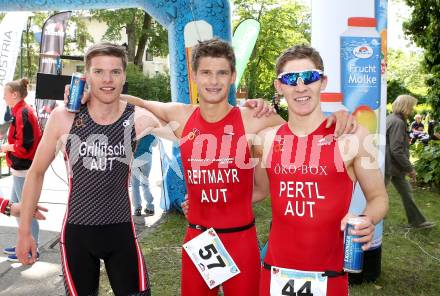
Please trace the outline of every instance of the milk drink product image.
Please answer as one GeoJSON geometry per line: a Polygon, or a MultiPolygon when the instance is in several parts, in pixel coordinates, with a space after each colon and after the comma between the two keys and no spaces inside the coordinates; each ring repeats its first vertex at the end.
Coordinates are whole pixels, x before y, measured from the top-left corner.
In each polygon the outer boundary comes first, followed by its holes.
{"type": "Polygon", "coordinates": [[[376,19],[364,17],[348,17],[348,29],[340,36],[341,88],[344,98],[344,105],[348,108],[350,112],[354,112],[358,107],[364,105],[368,107],[372,110],[378,109],[381,101],[381,39],[379,34],[376,30],[376,19]]]}

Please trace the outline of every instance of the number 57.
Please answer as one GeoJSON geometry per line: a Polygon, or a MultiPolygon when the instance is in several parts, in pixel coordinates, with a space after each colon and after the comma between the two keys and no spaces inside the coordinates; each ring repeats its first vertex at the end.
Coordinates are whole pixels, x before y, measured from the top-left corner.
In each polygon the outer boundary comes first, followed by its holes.
{"type": "MultiPolygon", "coordinates": [[[[206,246],[205,245],[204,250],[202,249],[199,250],[199,255],[202,259],[207,260],[209,260],[212,256],[213,254],[217,254],[218,252],[214,245],[212,244],[210,244],[206,246]],[[206,252],[206,253],[204,252],[205,250],[206,252]]],[[[225,267],[226,265],[221,256],[219,255],[216,256],[218,262],[212,263],[207,265],[208,270],[209,269],[217,267],[225,267]]]]}

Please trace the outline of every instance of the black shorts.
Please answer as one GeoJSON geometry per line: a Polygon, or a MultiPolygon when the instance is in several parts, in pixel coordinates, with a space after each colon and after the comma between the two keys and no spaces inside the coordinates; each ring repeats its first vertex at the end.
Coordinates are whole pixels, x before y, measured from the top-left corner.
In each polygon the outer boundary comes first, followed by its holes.
{"type": "Polygon", "coordinates": [[[115,296],[150,296],[150,286],[147,273],[146,265],[134,234],[134,230],[131,223],[125,223],[97,226],[66,224],[64,229],[61,246],[61,250],[64,280],[66,289],[66,294],[74,296],[90,296],[98,295],[99,286],[100,264],[100,258],[104,261],[108,277],[115,296]]]}

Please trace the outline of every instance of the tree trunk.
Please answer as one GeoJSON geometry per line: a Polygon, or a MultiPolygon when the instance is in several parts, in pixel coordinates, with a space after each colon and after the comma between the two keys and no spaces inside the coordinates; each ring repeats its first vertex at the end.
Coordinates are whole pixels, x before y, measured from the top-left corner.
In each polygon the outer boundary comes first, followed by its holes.
{"type": "Polygon", "coordinates": [[[128,59],[129,63],[134,61],[136,45],[136,36],[135,17],[135,13],[134,11],[133,16],[133,17],[130,23],[127,23],[126,30],[127,35],[128,51],[128,59]]]}
{"type": "Polygon", "coordinates": [[[148,38],[147,32],[151,27],[151,23],[152,19],[150,15],[146,12],[144,12],[144,14],[142,32],[138,42],[137,50],[136,55],[134,61],[135,65],[136,65],[141,69],[142,69],[143,63],[143,57],[145,50],[148,38]]]}

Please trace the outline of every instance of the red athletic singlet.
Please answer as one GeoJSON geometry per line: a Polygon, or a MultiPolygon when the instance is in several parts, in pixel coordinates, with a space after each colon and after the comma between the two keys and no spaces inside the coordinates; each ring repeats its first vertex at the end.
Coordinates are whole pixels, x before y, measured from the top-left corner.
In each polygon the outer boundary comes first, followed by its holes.
{"type": "MultiPolygon", "coordinates": [[[[287,123],[279,128],[267,160],[267,171],[271,186],[270,192],[273,217],[265,263],[279,267],[307,271],[342,271],[343,261],[343,233],[340,229],[340,222],[348,211],[352,195],[354,184],[347,173],[337,143],[333,138],[334,126],[325,129],[326,120],[314,132],[307,136],[297,137],[291,131],[287,123]]],[[[327,296],[340,296],[348,294],[347,275],[328,278],[327,296]]],[[[269,295],[270,279],[270,271],[263,269],[261,285],[261,295],[269,295]]]]}
{"type": "Polygon", "coordinates": [[[190,223],[217,228],[227,228],[240,226],[248,224],[253,220],[252,200],[253,180],[253,167],[250,161],[250,152],[246,138],[240,110],[235,107],[221,120],[211,124],[202,118],[199,107],[193,113],[187,122],[183,131],[180,146],[182,160],[188,193],[189,207],[188,219],[190,223]]]}
{"type": "MultiPolygon", "coordinates": [[[[233,228],[251,224],[254,218],[252,206],[253,174],[253,165],[250,161],[250,151],[246,138],[240,110],[234,106],[222,120],[211,124],[202,118],[199,107],[194,111],[185,125],[180,143],[181,155],[187,188],[189,204],[188,222],[206,227],[223,228],[233,228]]],[[[225,296],[254,296],[258,294],[259,270],[259,254],[255,226],[245,230],[229,233],[218,233],[219,237],[239,268],[241,273],[222,284],[225,296]]],[[[182,296],[217,295],[217,289],[210,290],[203,280],[184,250],[182,250],[182,296]]],[[[199,235],[202,231],[188,227],[185,238],[186,242],[199,235]]]]}

